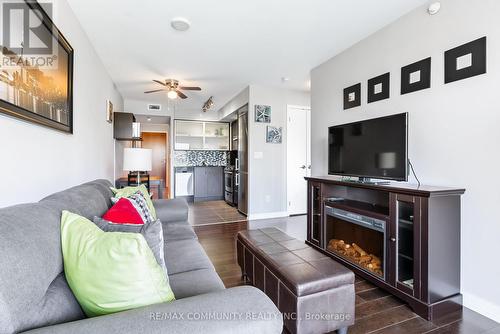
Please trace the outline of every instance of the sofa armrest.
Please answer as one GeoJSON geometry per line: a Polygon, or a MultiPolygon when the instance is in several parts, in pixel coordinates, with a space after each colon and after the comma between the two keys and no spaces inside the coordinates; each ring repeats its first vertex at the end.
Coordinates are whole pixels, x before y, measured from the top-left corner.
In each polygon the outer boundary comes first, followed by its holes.
{"type": "Polygon", "coordinates": [[[231,333],[246,334],[281,334],[283,325],[282,316],[271,300],[264,293],[257,289],[249,286],[244,286],[177,300],[171,303],[159,304],[109,315],[86,319],[32,330],[24,333],[37,334],[85,334],[89,333],[100,334],[128,333],[132,334],[187,333],[208,333],[227,334],[231,333]]]}
{"type": "Polygon", "coordinates": [[[182,198],[176,198],[172,199],[163,199],[153,200],[153,204],[155,208],[157,216],[163,223],[174,222],[187,222],[188,218],[188,212],[189,208],[186,200],[182,198]]]}

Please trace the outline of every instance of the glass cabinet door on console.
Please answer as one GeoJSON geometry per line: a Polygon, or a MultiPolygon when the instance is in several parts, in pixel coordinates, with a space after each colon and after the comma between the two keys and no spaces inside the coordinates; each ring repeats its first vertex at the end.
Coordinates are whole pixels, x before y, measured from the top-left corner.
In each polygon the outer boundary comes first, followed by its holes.
{"type": "Polygon", "coordinates": [[[322,205],[321,184],[312,182],[309,183],[308,200],[308,204],[309,208],[308,213],[308,228],[307,226],[308,241],[318,246],[321,246],[321,225],[322,205]]]}
{"type": "Polygon", "coordinates": [[[393,265],[395,266],[394,275],[392,282],[397,288],[407,293],[416,297],[420,297],[420,239],[421,217],[421,199],[417,197],[408,196],[400,194],[391,194],[391,217],[392,225],[390,241],[393,252],[393,265]]]}

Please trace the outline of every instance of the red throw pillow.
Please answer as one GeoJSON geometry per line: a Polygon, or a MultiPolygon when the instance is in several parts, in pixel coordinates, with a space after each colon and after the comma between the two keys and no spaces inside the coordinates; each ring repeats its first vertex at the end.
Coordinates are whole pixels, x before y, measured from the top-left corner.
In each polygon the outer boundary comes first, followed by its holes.
{"type": "Polygon", "coordinates": [[[115,204],[104,214],[102,218],[106,220],[114,223],[125,224],[139,224],[143,225],[144,221],[140,214],[131,202],[131,201],[126,198],[120,198],[116,204],[115,204]]]}

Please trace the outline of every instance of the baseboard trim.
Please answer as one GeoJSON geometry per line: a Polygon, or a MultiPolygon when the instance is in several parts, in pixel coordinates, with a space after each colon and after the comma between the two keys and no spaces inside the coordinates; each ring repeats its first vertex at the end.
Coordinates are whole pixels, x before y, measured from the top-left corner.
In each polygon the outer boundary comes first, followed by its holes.
{"type": "Polygon", "coordinates": [[[288,217],[288,212],[284,211],[280,212],[274,212],[264,213],[248,214],[248,220],[257,220],[268,219],[279,218],[288,217]]]}
{"type": "Polygon", "coordinates": [[[482,298],[472,294],[467,293],[463,293],[463,305],[468,308],[489,318],[497,322],[500,322],[500,306],[492,303],[482,298]]]}

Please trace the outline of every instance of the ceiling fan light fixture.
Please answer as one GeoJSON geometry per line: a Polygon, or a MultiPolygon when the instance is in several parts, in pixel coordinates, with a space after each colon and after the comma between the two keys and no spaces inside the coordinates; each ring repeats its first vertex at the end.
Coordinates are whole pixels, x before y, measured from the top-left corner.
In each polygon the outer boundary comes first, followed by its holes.
{"type": "Polygon", "coordinates": [[[175,90],[172,90],[168,91],[167,95],[169,99],[176,99],[178,96],[177,92],[175,90]]]}

